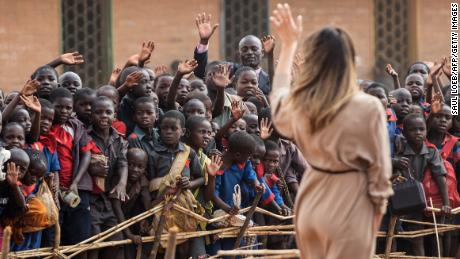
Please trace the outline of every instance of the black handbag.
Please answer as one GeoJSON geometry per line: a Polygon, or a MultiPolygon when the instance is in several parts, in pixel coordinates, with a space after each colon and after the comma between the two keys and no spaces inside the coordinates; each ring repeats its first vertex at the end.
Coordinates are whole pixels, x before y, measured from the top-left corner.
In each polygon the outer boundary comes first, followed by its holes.
{"type": "Polygon", "coordinates": [[[423,186],[421,182],[413,178],[409,168],[409,178],[403,182],[397,182],[393,184],[394,195],[390,197],[390,207],[393,214],[398,215],[403,215],[410,214],[423,211],[426,207],[426,200],[423,186]]]}

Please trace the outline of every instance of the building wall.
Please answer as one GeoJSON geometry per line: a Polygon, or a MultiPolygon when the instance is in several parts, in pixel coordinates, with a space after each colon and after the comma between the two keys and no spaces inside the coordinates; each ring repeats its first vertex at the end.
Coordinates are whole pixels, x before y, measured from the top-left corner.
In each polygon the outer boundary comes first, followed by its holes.
{"type": "Polygon", "coordinates": [[[11,1],[7,0],[0,0],[0,89],[7,91],[21,89],[24,83],[38,66],[42,65],[56,58],[60,51],[60,13],[59,0],[44,0],[39,2],[32,0],[11,1]]]}

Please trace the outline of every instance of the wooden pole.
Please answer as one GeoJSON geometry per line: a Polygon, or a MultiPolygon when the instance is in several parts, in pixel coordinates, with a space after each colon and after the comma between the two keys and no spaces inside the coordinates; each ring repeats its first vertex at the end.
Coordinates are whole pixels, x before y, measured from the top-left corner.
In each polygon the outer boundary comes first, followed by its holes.
{"type": "Polygon", "coordinates": [[[8,257],[9,252],[10,248],[10,243],[12,231],[10,226],[6,226],[3,232],[2,250],[2,259],[7,259],[8,257]]]}
{"type": "MultiPolygon", "coordinates": [[[[436,218],[435,213],[436,212],[432,211],[433,222],[435,227],[435,231],[437,247],[438,254],[438,258],[441,258],[440,243],[439,238],[439,234],[438,232],[436,218]]],[[[433,206],[433,204],[431,196],[430,198],[430,204],[432,208],[433,206]]]]}
{"type": "Polygon", "coordinates": [[[387,232],[386,239],[385,258],[388,259],[390,258],[391,249],[394,236],[394,231],[396,224],[397,220],[397,216],[393,215],[391,215],[389,226],[387,232]]]}
{"type": "Polygon", "coordinates": [[[175,258],[176,244],[176,240],[177,234],[179,230],[177,227],[172,227],[169,231],[169,235],[168,239],[167,246],[164,259],[173,259],[175,258]]]}

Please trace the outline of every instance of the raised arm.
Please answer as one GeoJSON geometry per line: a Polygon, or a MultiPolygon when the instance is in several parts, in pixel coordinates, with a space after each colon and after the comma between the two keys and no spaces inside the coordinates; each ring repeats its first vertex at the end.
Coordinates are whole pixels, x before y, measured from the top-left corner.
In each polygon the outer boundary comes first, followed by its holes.
{"type": "Polygon", "coordinates": [[[78,52],[66,53],[59,56],[59,57],[47,64],[48,65],[55,68],[60,65],[64,64],[65,65],[74,65],[83,64],[84,62],[84,60],[83,55],[82,55],[77,51],[78,52]]]}
{"type": "Polygon", "coordinates": [[[119,93],[119,95],[120,101],[123,97],[129,90],[130,89],[137,85],[143,74],[141,71],[135,71],[128,75],[128,76],[123,84],[119,87],[117,89],[119,93]]]}
{"type": "Polygon", "coordinates": [[[222,64],[217,66],[217,71],[212,74],[212,80],[217,89],[217,93],[216,98],[214,101],[212,114],[213,118],[220,116],[223,113],[225,100],[225,88],[230,84],[231,84],[230,74],[231,70],[231,66],[229,65],[224,65],[222,64]]]}
{"type": "Polygon", "coordinates": [[[219,25],[217,24],[211,25],[211,14],[202,13],[198,14],[195,20],[200,39],[200,41],[194,52],[194,58],[198,64],[194,71],[195,76],[200,77],[198,78],[204,79],[205,75],[205,69],[207,64],[208,56],[208,48],[209,40],[219,25]]]}
{"type": "Polygon", "coordinates": [[[40,85],[40,83],[36,80],[28,80],[18,95],[7,105],[2,113],[2,121],[3,125],[6,125],[14,110],[19,102],[21,98],[21,96],[32,96],[37,90],[40,85]]]}
{"type": "Polygon", "coordinates": [[[231,116],[230,120],[227,121],[216,134],[215,136],[215,140],[217,144],[221,145],[222,141],[222,140],[225,135],[235,122],[242,118],[244,114],[244,108],[242,107],[242,103],[237,101],[232,101],[231,106],[231,116]]]}
{"type": "Polygon", "coordinates": [[[387,64],[386,69],[387,74],[388,74],[392,77],[393,81],[394,89],[398,89],[401,88],[400,81],[399,82],[399,77],[398,73],[394,70],[391,64],[387,64]]]}
{"type": "Polygon", "coordinates": [[[274,65],[274,54],[275,42],[275,38],[271,35],[267,35],[262,38],[262,40],[265,56],[267,57],[268,65],[268,70],[269,78],[270,82],[273,82],[273,78],[275,70],[274,65]]]}
{"type": "Polygon", "coordinates": [[[36,96],[27,96],[19,95],[21,99],[25,106],[31,110],[34,114],[33,122],[32,123],[31,130],[27,138],[28,143],[33,143],[38,141],[39,140],[40,132],[40,124],[41,110],[41,106],[39,100],[36,96]]]}
{"type": "Polygon", "coordinates": [[[121,69],[117,67],[115,68],[114,68],[111,74],[110,78],[108,82],[108,85],[111,85],[115,87],[116,86],[116,82],[121,72],[121,69]]]}
{"type": "Polygon", "coordinates": [[[170,87],[167,98],[166,107],[170,110],[175,109],[176,101],[176,97],[179,85],[181,80],[184,75],[192,72],[198,65],[196,61],[197,60],[191,59],[193,60],[186,60],[185,62],[181,62],[178,66],[178,69],[170,87]]]}
{"type": "Polygon", "coordinates": [[[145,42],[142,43],[142,47],[140,53],[139,52],[138,66],[140,67],[144,67],[144,66],[150,58],[155,46],[153,41],[148,41],[147,43],[145,42]]]}

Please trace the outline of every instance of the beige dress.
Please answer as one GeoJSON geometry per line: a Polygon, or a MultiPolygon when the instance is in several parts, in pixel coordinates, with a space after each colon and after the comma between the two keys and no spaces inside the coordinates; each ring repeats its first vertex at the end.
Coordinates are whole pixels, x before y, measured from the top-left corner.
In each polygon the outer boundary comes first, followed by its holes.
{"type": "Polygon", "coordinates": [[[270,96],[274,113],[272,117],[277,129],[284,135],[294,139],[308,162],[313,168],[307,169],[301,182],[295,204],[295,220],[296,240],[303,259],[366,259],[371,258],[374,252],[374,246],[376,233],[373,229],[374,216],[377,212],[383,214],[386,208],[387,198],[393,193],[389,179],[391,175],[391,165],[388,133],[387,131],[385,113],[380,101],[376,98],[361,92],[356,93],[329,124],[324,128],[311,136],[305,133],[305,126],[308,122],[303,114],[294,114],[285,108],[284,101],[289,97],[286,89],[274,90],[270,96]]]}

